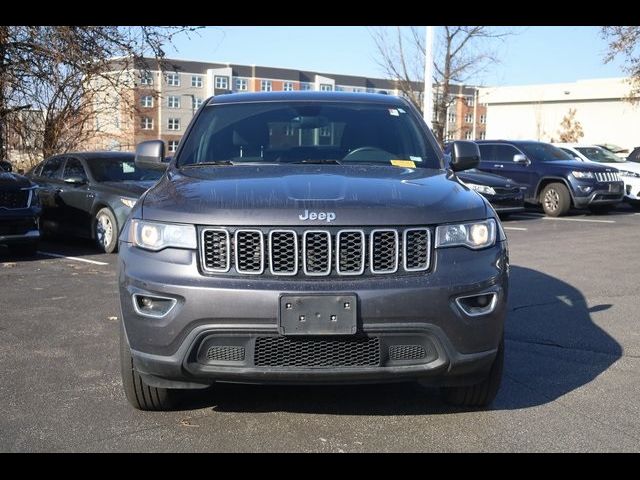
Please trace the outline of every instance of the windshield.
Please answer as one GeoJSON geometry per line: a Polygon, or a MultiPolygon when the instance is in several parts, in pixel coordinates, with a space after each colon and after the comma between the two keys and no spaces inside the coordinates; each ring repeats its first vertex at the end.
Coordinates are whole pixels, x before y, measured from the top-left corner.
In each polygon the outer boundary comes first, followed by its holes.
{"type": "Polygon", "coordinates": [[[576,150],[592,161],[602,163],[624,163],[626,160],[614,154],[609,151],[599,147],[575,147],[576,150]]]}
{"type": "Polygon", "coordinates": [[[528,157],[534,161],[544,162],[553,161],[560,161],[575,160],[573,157],[561,149],[549,144],[536,142],[518,144],[528,157]]]}
{"type": "Polygon", "coordinates": [[[92,159],[87,162],[92,175],[97,182],[141,181],[156,181],[162,176],[163,172],[156,170],[142,169],[136,166],[133,157],[129,160],[119,158],[96,158],[92,159]]]}
{"type": "Polygon", "coordinates": [[[216,162],[251,163],[331,163],[350,164],[365,163],[432,168],[440,168],[440,162],[434,148],[429,144],[426,134],[411,112],[400,107],[391,108],[387,105],[350,102],[312,102],[277,101],[215,105],[208,107],[202,112],[179,154],[177,166],[216,162]]]}

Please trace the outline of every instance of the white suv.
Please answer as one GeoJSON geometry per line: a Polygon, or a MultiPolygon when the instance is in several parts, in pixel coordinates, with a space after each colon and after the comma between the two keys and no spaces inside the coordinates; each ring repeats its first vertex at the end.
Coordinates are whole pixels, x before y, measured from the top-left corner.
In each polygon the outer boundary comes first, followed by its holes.
{"type": "Polygon", "coordinates": [[[640,208],[640,163],[630,162],[601,147],[593,145],[573,143],[554,143],[554,145],[581,161],[598,163],[618,169],[621,180],[623,180],[625,185],[625,200],[636,208],[640,208]]]}

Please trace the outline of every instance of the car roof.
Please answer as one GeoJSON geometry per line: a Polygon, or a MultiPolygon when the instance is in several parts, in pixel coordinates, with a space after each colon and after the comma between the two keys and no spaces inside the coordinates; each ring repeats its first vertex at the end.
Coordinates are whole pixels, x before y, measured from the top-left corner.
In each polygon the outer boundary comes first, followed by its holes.
{"type": "Polygon", "coordinates": [[[534,143],[547,144],[550,142],[544,142],[536,140],[515,140],[495,139],[487,139],[483,140],[479,140],[473,141],[478,144],[497,143],[503,143],[512,144],[516,145],[526,143],[534,143]]]}
{"type": "Polygon", "coordinates": [[[578,143],[553,143],[554,146],[563,147],[576,148],[574,147],[593,148],[603,148],[598,145],[594,144],[578,143]]]}
{"type": "Polygon", "coordinates": [[[280,91],[276,92],[259,92],[241,93],[217,95],[212,97],[206,105],[236,103],[259,102],[296,101],[321,101],[375,103],[392,106],[407,105],[407,101],[400,97],[392,95],[376,93],[327,92],[311,91],[293,91],[283,92],[280,91]]]}
{"type": "Polygon", "coordinates": [[[130,160],[135,157],[135,153],[131,152],[111,151],[93,151],[89,152],[69,152],[58,156],[69,156],[78,158],[86,160],[99,159],[106,159],[104,158],[115,159],[130,160]]]}

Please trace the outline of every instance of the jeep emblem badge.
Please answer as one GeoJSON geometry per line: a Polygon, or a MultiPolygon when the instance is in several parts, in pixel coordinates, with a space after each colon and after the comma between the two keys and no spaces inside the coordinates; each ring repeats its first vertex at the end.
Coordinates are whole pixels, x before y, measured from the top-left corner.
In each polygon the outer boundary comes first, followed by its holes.
{"type": "Polygon", "coordinates": [[[316,220],[325,221],[329,223],[335,220],[336,216],[335,212],[317,212],[306,210],[305,209],[304,213],[299,215],[299,219],[303,221],[310,220],[316,220]]]}

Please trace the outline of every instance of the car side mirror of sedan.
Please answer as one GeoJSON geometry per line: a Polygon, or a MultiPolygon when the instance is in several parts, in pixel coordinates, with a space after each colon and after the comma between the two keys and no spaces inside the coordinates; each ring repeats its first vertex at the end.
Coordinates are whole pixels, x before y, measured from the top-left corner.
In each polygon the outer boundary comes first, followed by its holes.
{"type": "Polygon", "coordinates": [[[64,182],[68,184],[77,185],[82,185],[87,183],[87,182],[86,178],[79,176],[71,176],[64,178],[64,182]]]}
{"type": "Polygon", "coordinates": [[[478,145],[476,143],[469,141],[454,141],[451,147],[451,152],[450,154],[451,158],[449,163],[451,170],[455,172],[467,170],[478,167],[480,160],[480,153],[478,145]]]}
{"type": "Polygon", "coordinates": [[[525,166],[530,166],[531,162],[525,155],[521,154],[515,154],[513,158],[513,162],[517,164],[525,166]]]}
{"type": "Polygon", "coordinates": [[[135,153],[135,163],[136,167],[144,169],[160,170],[163,171],[167,168],[167,164],[164,160],[165,156],[165,146],[163,141],[159,140],[152,140],[148,141],[142,142],[137,145],[135,153]]]}

